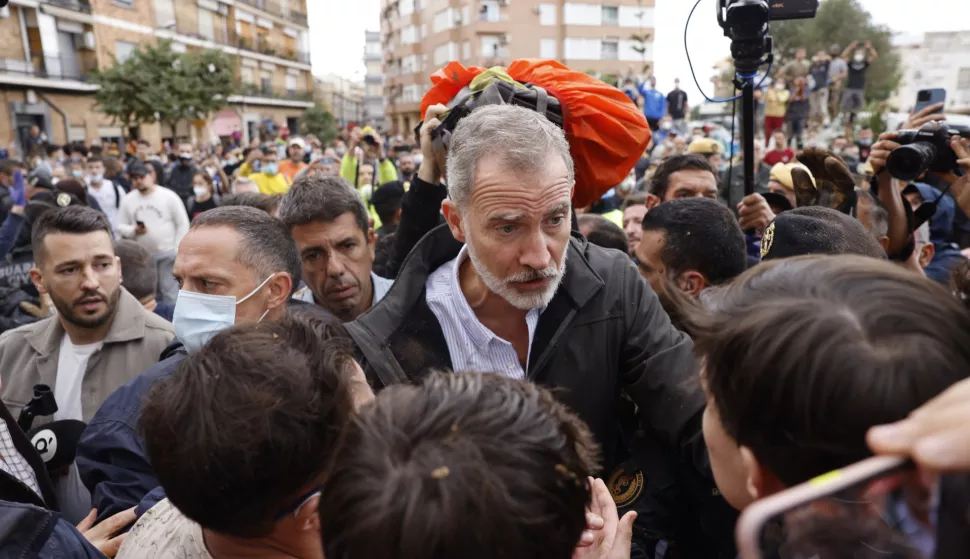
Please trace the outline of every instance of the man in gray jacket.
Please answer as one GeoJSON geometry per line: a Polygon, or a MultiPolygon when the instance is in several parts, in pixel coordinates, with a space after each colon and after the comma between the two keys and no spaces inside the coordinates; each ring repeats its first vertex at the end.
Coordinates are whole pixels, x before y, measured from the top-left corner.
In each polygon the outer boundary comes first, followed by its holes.
{"type": "MultiPolygon", "coordinates": [[[[32,239],[36,267],[30,270],[31,278],[42,298],[48,297],[56,312],[55,316],[7,332],[0,336],[0,398],[15,417],[30,400],[35,385],[42,384],[52,388],[58,408],[54,415],[36,418],[34,425],[63,420],[89,421],[107,397],[118,388],[155,363],[163,350],[174,338],[174,327],[162,318],[145,311],[141,304],[120,285],[122,270],[114,252],[110,224],[104,215],[90,208],[77,206],[48,210],[33,224],[32,239]]],[[[90,509],[90,498],[67,489],[76,498],[60,499],[67,486],[84,487],[69,481],[77,475],[69,473],[56,482],[63,514],[74,523],[77,514],[82,518],[90,509]],[[79,507],[69,510],[72,501],[79,507]]]]}

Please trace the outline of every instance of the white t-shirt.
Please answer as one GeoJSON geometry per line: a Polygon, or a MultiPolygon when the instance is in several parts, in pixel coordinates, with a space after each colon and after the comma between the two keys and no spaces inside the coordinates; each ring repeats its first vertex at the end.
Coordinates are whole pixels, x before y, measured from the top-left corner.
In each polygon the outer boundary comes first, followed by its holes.
{"type": "Polygon", "coordinates": [[[62,338],[58,360],[57,373],[54,388],[55,400],[58,406],[58,410],[54,415],[54,420],[74,419],[83,421],[81,398],[82,385],[88,362],[92,354],[103,346],[103,341],[92,344],[76,345],[71,342],[69,336],[65,334],[62,338]]]}
{"type": "Polygon", "coordinates": [[[117,231],[117,219],[119,208],[118,192],[114,184],[109,179],[104,179],[101,184],[97,187],[89,183],[86,190],[89,196],[94,197],[111,224],[113,231],[117,231]]]}
{"type": "Polygon", "coordinates": [[[176,251],[181,238],[189,231],[189,221],[187,211],[183,202],[176,193],[165,187],[157,186],[154,191],[145,196],[135,188],[123,198],[118,216],[118,230],[123,237],[135,240],[153,254],[176,251]],[[144,223],[147,233],[136,236],[135,231],[138,220],[144,223]]]}
{"type": "Polygon", "coordinates": [[[135,524],[127,535],[115,559],[213,559],[206,548],[201,526],[186,517],[167,499],[163,499],[144,514],[135,524]]]}

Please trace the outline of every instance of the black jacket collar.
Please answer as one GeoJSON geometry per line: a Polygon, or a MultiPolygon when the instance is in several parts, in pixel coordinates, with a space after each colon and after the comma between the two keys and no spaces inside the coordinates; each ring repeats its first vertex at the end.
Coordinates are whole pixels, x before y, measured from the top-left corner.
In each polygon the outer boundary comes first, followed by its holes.
{"type": "MultiPolygon", "coordinates": [[[[398,278],[382,301],[346,327],[360,345],[369,345],[360,348],[368,361],[377,371],[395,369],[394,376],[408,378],[429,368],[450,367],[450,360],[440,327],[427,306],[425,298],[425,286],[430,273],[457,256],[462,246],[453,236],[445,223],[430,231],[414,248],[405,260],[398,278]],[[415,356],[410,352],[402,353],[402,349],[416,349],[415,343],[393,347],[397,335],[403,331],[410,337],[420,336],[424,343],[417,344],[432,352],[421,351],[415,356]]],[[[567,328],[579,309],[583,308],[604,286],[606,282],[590,267],[586,255],[589,243],[581,236],[574,233],[569,242],[566,271],[557,293],[541,316],[533,342],[529,375],[532,379],[548,360],[548,351],[567,328]]],[[[383,384],[388,384],[387,374],[381,376],[383,384]]]]}
{"type": "Polygon", "coordinates": [[[17,450],[34,471],[42,495],[40,497],[20,482],[4,472],[0,471],[0,500],[36,505],[52,510],[57,511],[58,505],[54,491],[53,485],[47,472],[45,464],[10,413],[6,406],[0,403],[0,421],[5,422],[13,442],[17,450]]]}

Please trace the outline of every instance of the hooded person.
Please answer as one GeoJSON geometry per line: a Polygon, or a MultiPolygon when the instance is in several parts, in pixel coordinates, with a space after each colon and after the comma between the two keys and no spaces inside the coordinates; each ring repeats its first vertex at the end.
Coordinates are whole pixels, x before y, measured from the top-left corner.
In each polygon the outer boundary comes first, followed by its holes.
{"type": "Polygon", "coordinates": [[[924,204],[934,203],[937,208],[929,219],[930,239],[934,247],[935,253],[929,265],[924,268],[927,277],[945,285],[949,284],[952,272],[959,264],[966,260],[958,245],[948,241],[952,232],[956,213],[956,205],[952,197],[944,194],[939,190],[927,184],[918,182],[909,184],[902,192],[915,213],[924,204]]]}

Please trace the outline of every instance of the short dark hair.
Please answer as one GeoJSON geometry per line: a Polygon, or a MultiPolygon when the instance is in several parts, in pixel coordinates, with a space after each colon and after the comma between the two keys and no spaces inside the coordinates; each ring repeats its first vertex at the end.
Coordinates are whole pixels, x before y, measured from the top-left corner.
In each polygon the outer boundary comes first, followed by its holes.
{"type": "Polygon", "coordinates": [[[144,247],[135,241],[127,240],[119,240],[114,242],[115,252],[121,263],[122,275],[122,286],[135,297],[140,300],[150,297],[154,298],[157,291],[158,277],[157,266],[151,253],[144,247]]]}
{"type": "Polygon", "coordinates": [[[202,351],[189,354],[172,375],[158,381],[144,402],[139,419],[146,450],[153,469],[172,504],[193,521],[216,532],[247,538],[262,537],[271,531],[279,513],[320,481],[337,443],[340,429],[351,408],[352,344],[341,324],[300,314],[276,321],[242,324],[216,334],[202,351]]]}
{"type": "Polygon", "coordinates": [[[279,208],[282,196],[276,195],[270,195],[252,192],[247,192],[243,193],[234,193],[223,196],[219,206],[245,206],[255,208],[263,211],[268,214],[271,214],[279,208]]]}
{"type": "Polygon", "coordinates": [[[305,174],[295,180],[291,188],[284,196],[280,206],[279,217],[289,231],[296,226],[316,222],[332,222],[346,213],[353,214],[356,224],[365,236],[369,230],[369,220],[367,211],[359,194],[345,179],[338,177],[327,177],[316,174],[305,174]]]}
{"type": "Polygon", "coordinates": [[[87,206],[69,206],[62,208],[53,208],[45,211],[37,221],[33,223],[31,230],[31,242],[35,260],[39,265],[45,256],[44,241],[49,234],[84,234],[103,231],[111,238],[113,238],[110,222],[104,214],[87,206]]]}
{"type": "Polygon", "coordinates": [[[45,151],[48,157],[52,155],[58,151],[61,150],[61,146],[54,144],[50,144],[46,146],[45,151]]]}
{"type": "Polygon", "coordinates": [[[871,426],[896,422],[970,373],[970,313],[943,287],[886,261],[844,255],[840,256],[805,256],[764,263],[749,271],[721,291],[709,315],[701,315],[692,320],[696,350],[703,359],[705,386],[726,432],[739,444],[749,447],[760,462],[786,485],[793,485],[870,456],[865,436],[871,426]]]}
{"type": "Polygon", "coordinates": [[[148,140],[144,139],[140,139],[137,141],[137,145],[141,145],[149,147],[151,147],[151,143],[148,140]]]}
{"type": "Polygon", "coordinates": [[[704,275],[708,282],[717,285],[731,280],[745,271],[747,267],[747,255],[745,239],[737,220],[729,210],[716,201],[704,198],[688,198],[668,201],[655,207],[645,215],[642,224],[643,231],[660,231],[664,233],[665,241],[661,256],[668,273],[675,276],[687,270],[695,270],[704,275]]]}
{"type": "Polygon", "coordinates": [[[334,461],[334,470],[321,488],[321,534],[326,557],[366,557],[372,559],[494,558],[563,558],[571,555],[585,526],[584,508],[590,500],[586,477],[595,474],[597,447],[585,425],[547,390],[531,382],[477,373],[431,373],[420,386],[398,385],[383,389],[374,403],[349,422],[343,446],[334,461]]]}
{"type": "Polygon", "coordinates": [[[670,177],[675,173],[681,171],[705,171],[710,172],[713,176],[717,176],[715,171],[705,157],[697,154],[673,155],[665,160],[658,166],[650,180],[648,186],[648,192],[658,197],[662,200],[666,200],[666,192],[669,186],[670,177]]]}
{"type": "MultiPolygon", "coordinates": [[[[92,154],[87,158],[86,163],[86,164],[95,163],[102,163],[103,165],[104,161],[100,154],[92,154]]],[[[93,147],[92,150],[93,152],[93,147]]]]}
{"type": "Polygon", "coordinates": [[[294,290],[298,287],[301,275],[300,258],[294,241],[281,221],[258,209],[244,206],[221,206],[199,214],[191,224],[190,231],[201,228],[223,226],[232,228],[239,233],[241,240],[236,259],[245,266],[253,271],[260,281],[274,273],[287,272],[290,276],[294,290]]]}
{"type": "Polygon", "coordinates": [[[625,211],[629,207],[646,204],[646,193],[637,193],[628,195],[623,202],[621,209],[625,211]]]}
{"type": "Polygon", "coordinates": [[[586,226],[591,228],[586,236],[587,240],[591,243],[600,247],[619,250],[626,254],[629,250],[628,240],[623,230],[614,223],[599,214],[583,214],[578,217],[578,225],[581,227],[586,226]]]}

